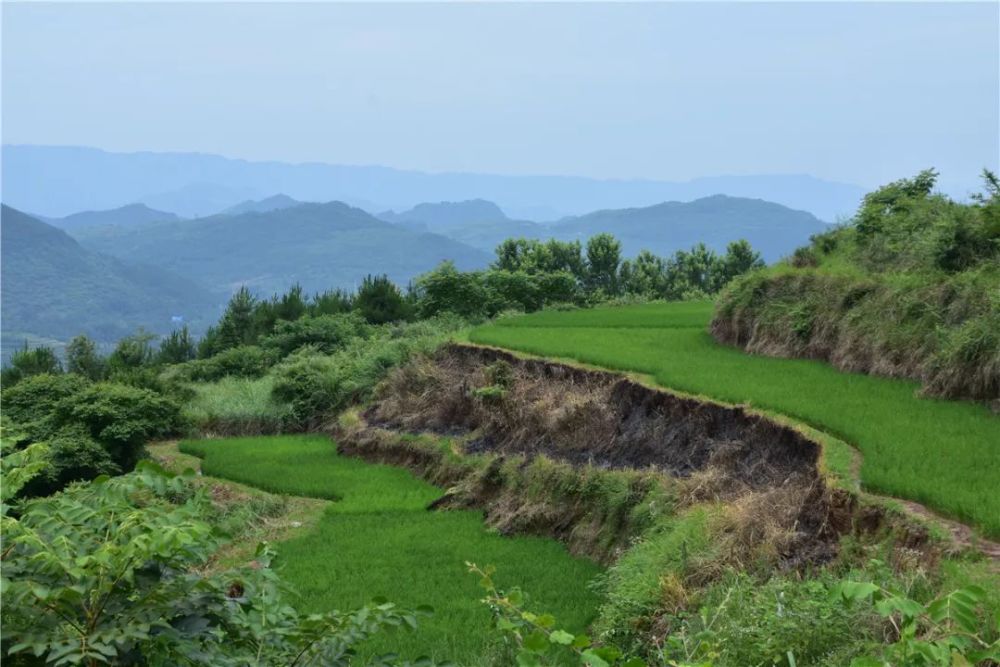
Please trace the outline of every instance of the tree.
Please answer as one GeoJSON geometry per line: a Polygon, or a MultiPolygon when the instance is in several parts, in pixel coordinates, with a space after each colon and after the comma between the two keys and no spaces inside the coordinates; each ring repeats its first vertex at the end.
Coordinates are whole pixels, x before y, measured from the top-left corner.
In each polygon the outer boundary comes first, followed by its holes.
{"type": "Polygon", "coordinates": [[[30,348],[25,340],[23,347],[12,355],[9,365],[3,368],[0,380],[4,386],[10,386],[27,377],[43,374],[56,374],[62,372],[62,366],[58,358],[53,350],[43,346],[30,348]]]}
{"type": "Polygon", "coordinates": [[[589,287],[593,290],[600,289],[610,296],[618,293],[618,271],[621,260],[621,243],[610,234],[603,233],[591,237],[588,241],[586,249],[589,287]]]}
{"type": "Polygon", "coordinates": [[[634,260],[627,260],[623,262],[620,271],[621,290],[625,293],[653,298],[664,295],[665,287],[665,264],[663,259],[646,250],[641,250],[634,260]]]}
{"type": "Polygon", "coordinates": [[[477,272],[459,272],[452,261],[444,261],[433,270],[418,277],[416,287],[420,296],[421,314],[425,317],[431,317],[440,313],[449,312],[465,317],[481,317],[485,315],[488,295],[483,283],[481,274],[477,272]]]}
{"type": "Polygon", "coordinates": [[[83,376],[96,382],[104,377],[106,362],[98,353],[96,343],[86,335],[81,334],[71,340],[66,349],[67,371],[83,376]]]}
{"type": "Polygon", "coordinates": [[[108,359],[108,368],[112,373],[137,369],[152,363],[155,356],[151,343],[155,335],[140,328],[136,333],[121,339],[108,359]]]}
{"type": "Polygon", "coordinates": [[[408,319],[410,314],[408,306],[398,287],[385,275],[377,276],[368,275],[363,280],[354,300],[354,306],[363,317],[371,324],[380,324],[408,319]]]}
{"type": "Polygon", "coordinates": [[[759,253],[755,252],[748,241],[741,239],[728,244],[726,253],[721,262],[721,271],[715,289],[718,290],[734,278],[755,269],[761,268],[765,265],[759,253]]]}
{"type": "Polygon", "coordinates": [[[258,334],[254,319],[254,315],[257,304],[257,300],[246,286],[242,286],[231,298],[217,328],[213,353],[238,346],[255,344],[258,334]]]}
{"type": "Polygon", "coordinates": [[[175,330],[167,337],[161,341],[157,361],[164,364],[177,364],[192,360],[196,357],[196,349],[194,341],[190,334],[186,325],[180,330],[175,330]]]}

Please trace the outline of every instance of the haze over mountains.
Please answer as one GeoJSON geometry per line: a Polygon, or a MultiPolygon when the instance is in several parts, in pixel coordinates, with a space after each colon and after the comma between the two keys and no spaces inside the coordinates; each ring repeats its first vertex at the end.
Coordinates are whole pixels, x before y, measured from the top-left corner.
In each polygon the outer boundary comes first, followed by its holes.
{"type": "Polygon", "coordinates": [[[140,326],[161,333],[179,325],[171,318],[180,317],[198,327],[218,316],[220,299],[198,284],[159,268],[128,263],[84,248],[64,231],[3,204],[0,231],[3,253],[1,269],[3,316],[2,321],[5,346],[9,335],[28,334],[65,340],[84,331],[101,341],[110,341],[132,333],[140,326]]]}
{"type": "Polygon", "coordinates": [[[669,201],[688,201],[717,194],[763,199],[810,212],[826,222],[853,213],[864,191],[858,186],[821,180],[807,175],[764,175],[707,177],[684,182],[641,180],[605,180],[568,176],[499,175],[464,173],[428,173],[377,166],[351,166],[315,163],[252,162],[199,153],[112,153],[93,148],[26,145],[2,146],[4,200],[10,205],[42,216],[59,217],[86,210],[111,209],[138,202],[185,217],[211,215],[244,201],[282,193],[297,200],[319,202],[339,200],[372,212],[407,209],[424,202],[483,199],[497,203],[510,217],[543,220],[588,213],[596,210],[647,206],[669,201]]]}
{"type": "Polygon", "coordinates": [[[244,284],[264,296],[284,291],[298,281],[308,293],[335,288],[353,289],[367,274],[385,274],[401,285],[445,260],[453,260],[460,269],[480,268],[489,263],[492,255],[437,234],[415,231],[377,219],[362,210],[340,202],[304,203],[290,207],[214,216],[152,225],[80,229],[78,237],[85,247],[107,255],[158,266],[174,273],[186,276],[218,294],[226,296],[244,284]]]}
{"type": "Polygon", "coordinates": [[[432,175],[381,168],[246,162],[199,154],[112,154],[93,149],[3,146],[3,332],[66,339],[82,331],[107,342],[142,326],[161,333],[175,326],[171,316],[182,316],[196,331],[213,318],[234,290],[245,284],[264,297],[299,283],[310,293],[335,288],[353,289],[366,275],[384,273],[401,286],[447,259],[463,270],[487,267],[499,242],[512,237],[585,241],[596,233],[609,232],[621,240],[625,257],[646,249],[665,257],[702,241],[720,253],[732,241],[745,237],[768,261],[775,261],[829,226],[814,214],[761,198],[719,194],[725,190],[772,191],[788,199],[812,198],[813,209],[854,206],[855,188],[804,177],[760,177],[748,179],[704,179],[686,184],[590,180],[565,177],[516,177],[451,174],[432,175]],[[535,211],[580,209],[589,203],[627,201],[630,206],[587,208],[585,213],[530,221],[518,216],[516,202],[535,211]],[[690,201],[644,200],[679,191],[692,194],[711,183],[720,188],[690,201]],[[376,214],[323,195],[348,192],[376,214]],[[405,201],[408,196],[422,199],[414,205],[379,208],[372,202],[405,201]],[[499,194],[501,198],[435,196],[466,192],[499,194]],[[26,214],[5,205],[24,206],[26,214]]]}

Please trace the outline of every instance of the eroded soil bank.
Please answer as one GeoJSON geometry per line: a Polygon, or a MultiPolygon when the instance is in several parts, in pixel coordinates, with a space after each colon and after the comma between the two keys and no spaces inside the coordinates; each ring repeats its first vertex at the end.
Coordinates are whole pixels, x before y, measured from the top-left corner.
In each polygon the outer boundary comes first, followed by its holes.
{"type": "Polygon", "coordinates": [[[757,557],[762,547],[786,567],[827,561],[835,555],[838,536],[856,527],[856,499],[844,491],[829,488],[819,470],[821,446],[794,429],[743,409],[672,395],[609,372],[590,370],[545,360],[520,358],[503,351],[466,345],[448,345],[431,358],[418,359],[393,372],[359,422],[337,430],[341,450],[370,459],[405,465],[452,490],[442,504],[483,507],[490,523],[504,531],[546,533],[563,539],[573,549],[607,562],[648,524],[643,504],[667,504],[673,513],[698,503],[714,503],[724,508],[720,533],[726,534],[736,561],[757,557]],[[617,505],[585,484],[565,480],[569,473],[578,476],[618,475],[617,505]],[[452,452],[423,443],[414,434],[451,436],[452,452]],[[563,470],[562,476],[538,471],[539,459],[563,470]]]}

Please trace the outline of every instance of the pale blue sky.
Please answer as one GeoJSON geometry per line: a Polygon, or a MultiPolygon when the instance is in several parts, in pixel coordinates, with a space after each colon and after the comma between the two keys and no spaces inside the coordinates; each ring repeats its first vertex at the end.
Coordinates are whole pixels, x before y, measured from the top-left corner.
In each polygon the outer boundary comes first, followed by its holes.
{"type": "Polygon", "coordinates": [[[1000,124],[1000,4],[874,4],[366,4],[4,4],[3,9],[3,142],[87,145],[113,150],[194,150],[242,158],[382,165],[413,169],[680,179],[717,174],[804,173],[871,186],[933,165],[943,172],[943,184],[972,184],[982,166],[997,167],[1000,124]]]}

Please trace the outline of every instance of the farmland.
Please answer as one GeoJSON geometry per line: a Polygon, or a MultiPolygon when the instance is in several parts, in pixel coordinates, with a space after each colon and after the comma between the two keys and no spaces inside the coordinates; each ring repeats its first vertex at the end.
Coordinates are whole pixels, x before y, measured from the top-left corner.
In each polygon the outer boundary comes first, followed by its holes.
{"type": "Polygon", "coordinates": [[[789,415],[856,445],[863,455],[861,478],[866,488],[920,502],[942,512],[973,524],[992,537],[1000,534],[1000,420],[984,407],[975,403],[917,398],[918,383],[838,371],[823,362],[755,356],[716,343],[706,331],[713,305],[705,303],[657,304],[561,312],[551,311],[504,320],[472,330],[469,338],[474,342],[648,375],[665,387],[735,403],[744,403],[789,415]]]}
{"type": "Polygon", "coordinates": [[[315,528],[306,534],[278,545],[278,571],[297,593],[292,602],[306,613],[355,608],[380,595],[404,606],[431,605],[436,611],[414,634],[394,634],[367,648],[372,654],[391,652],[410,658],[426,655],[467,664],[491,650],[487,641],[490,613],[479,600],[482,594],[475,579],[465,573],[465,561],[497,565],[499,581],[505,586],[519,585],[532,594],[532,601],[574,630],[582,631],[595,616],[599,598],[587,585],[601,569],[589,561],[571,557],[557,541],[534,537],[505,538],[484,528],[481,512],[466,510],[427,512],[425,507],[443,493],[438,488],[417,479],[404,469],[367,463],[338,455],[334,444],[324,436],[281,436],[181,442],[181,450],[203,458],[203,473],[240,482],[273,492],[334,500],[315,528]]]}

